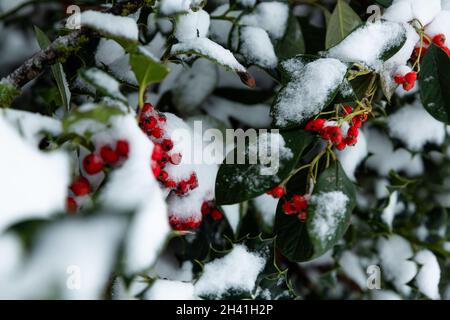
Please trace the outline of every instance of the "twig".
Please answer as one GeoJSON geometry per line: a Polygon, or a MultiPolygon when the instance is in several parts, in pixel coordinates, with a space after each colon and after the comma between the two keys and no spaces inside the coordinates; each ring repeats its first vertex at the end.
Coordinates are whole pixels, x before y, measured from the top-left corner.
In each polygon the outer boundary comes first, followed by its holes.
{"type": "MultiPolygon", "coordinates": [[[[8,76],[5,79],[18,88],[22,87],[35,78],[48,66],[50,66],[66,58],[72,54],[77,52],[91,38],[98,36],[98,33],[90,29],[83,28],[72,32],[64,36],[58,38],[48,47],[38,52],[32,57],[26,61],[8,76]]],[[[119,2],[110,8],[105,10],[104,12],[119,15],[128,15],[136,11],[145,4],[146,0],[129,0],[119,2]]]]}

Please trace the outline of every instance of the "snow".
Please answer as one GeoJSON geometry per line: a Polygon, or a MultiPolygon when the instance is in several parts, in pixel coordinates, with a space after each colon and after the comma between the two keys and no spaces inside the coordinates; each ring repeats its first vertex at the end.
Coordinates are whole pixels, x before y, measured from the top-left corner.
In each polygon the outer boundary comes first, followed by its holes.
{"type": "Polygon", "coordinates": [[[279,200],[280,199],[276,199],[269,195],[265,194],[264,194],[252,200],[256,208],[261,215],[263,221],[267,226],[272,227],[274,223],[275,216],[277,207],[279,200]]]}
{"type": "Polygon", "coordinates": [[[244,124],[254,128],[264,128],[269,127],[271,122],[270,111],[270,106],[267,104],[256,104],[252,105],[239,103],[214,96],[208,98],[202,106],[203,109],[210,115],[224,122],[227,126],[231,127],[230,118],[236,119],[244,124]],[[251,113],[251,117],[247,116],[251,113]]]}
{"type": "Polygon", "coordinates": [[[203,38],[207,36],[209,28],[210,22],[210,18],[208,13],[204,10],[200,10],[196,12],[191,11],[187,14],[178,16],[176,23],[174,35],[181,42],[199,37],[203,38]]]}
{"type": "Polygon", "coordinates": [[[96,68],[92,68],[87,70],[83,73],[83,77],[92,85],[98,90],[103,92],[110,97],[120,99],[118,100],[126,101],[126,99],[120,91],[120,83],[115,79],[111,76],[105,72],[96,68]]]}
{"type": "Polygon", "coordinates": [[[382,66],[382,56],[384,52],[391,48],[399,45],[405,35],[405,29],[402,24],[391,22],[383,22],[379,21],[374,23],[369,23],[357,29],[348,36],[341,42],[327,52],[327,57],[339,59],[344,62],[361,63],[375,70],[380,70],[382,66]]]}
{"type": "Polygon", "coordinates": [[[194,287],[192,283],[187,283],[179,281],[163,280],[159,279],[154,282],[149,290],[145,294],[145,299],[150,300],[194,300],[198,299],[194,296],[194,287]]]}
{"type": "Polygon", "coordinates": [[[416,176],[422,174],[424,170],[424,165],[420,155],[413,155],[405,149],[397,149],[395,150],[392,142],[386,135],[373,128],[369,128],[365,132],[368,143],[368,150],[371,155],[366,162],[367,167],[374,170],[383,176],[388,176],[390,171],[393,170],[398,172],[403,171],[409,176],[416,176]]]}
{"type": "Polygon", "coordinates": [[[176,79],[172,88],[172,100],[178,110],[184,113],[190,113],[196,110],[201,104],[211,93],[215,88],[218,81],[218,76],[217,67],[210,61],[206,59],[197,59],[190,69],[183,69],[183,71],[176,79]]]}
{"type": "Polygon", "coordinates": [[[138,40],[138,27],[136,22],[133,18],[127,17],[117,16],[112,14],[99,12],[97,11],[88,10],[81,13],[80,17],[81,25],[87,27],[92,28],[102,33],[104,33],[110,36],[122,38],[129,40],[136,41],[138,40]]]}
{"type": "Polygon", "coordinates": [[[55,119],[35,113],[25,111],[10,109],[2,109],[0,112],[0,116],[19,131],[22,137],[33,146],[38,147],[39,143],[45,136],[45,134],[49,134],[56,136],[62,133],[62,127],[61,122],[55,119]]]}
{"type": "Polygon", "coordinates": [[[133,85],[138,85],[134,74],[129,64],[129,55],[125,53],[125,50],[116,41],[108,39],[101,39],[98,46],[95,56],[96,64],[99,67],[106,66],[108,70],[115,78],[133,85]]]}
{"type": "Polygon", "coordinates": [[[354,253],[350,251],[345,251],[342,255],[339,260],[339,264],[341,268],[345,275],[355,282],[361,289],[365,289],[367,286],[367,276],[362,267],[360,263],[360,258],[354,253]]]}
{"type": "MultiPolygon", "coordinates": [[[[8,152],[3,152],[0,158],[0,176],[2,177],[0,185],[0,200],[2,211],[0,218],[0,231],[22,220],[34,218],[47,218],[55,213],[64,211],[68,186],[70,182],[70,176],[69,159],[66,153],[61,151],[43,152],[20,136],[19,132],[9,123],[5,119],[2,112],[0,116],[0,145],[8,152]]],[[[29,133],[33,131],[37,132],[39,117],[31,117],[25,121],[31,125],[29,133]]]]}
{"type": "Polygon", "coordinates": [[[184,261],[181,265],[180,263],[172,251],[168,250],[163,254],[159,257],[154,267],[154,271],[155,277],[152,272],[149,276],[153,278],[158,277],[156,278],[165,279],[179,281],[188,282],[192,281],[193,277],[193,265],[191,261],[184,261]]]}
{"type": "Polygon", "coordinates": [[[392,228],[392,224],[394,219],[397,214],[404,210],[404,204],[401,202],[399,202],[399,195],[398,191],[395,191],[391,193],[389,197],[389,201],[387,207],[383,209],[381,216],[382,219],[391,230],[392,228]]]}
{"type": "Polygon", "coordinates": [[[194,38],[196,39],[191,39],[184,42],[175,44],[171,50],[171,54],[174,55],[193,53],[201,55],[218,62],[220,64],[232,70],[239,72],[245,72],[246,70],[236,59],[230,51],[224,48],[218,44],[206,38],[194,38]]]}
{"type": "Polygon", "coordinates": [[[367,141],[365,137],[363,130],[359,131],[358,141],[356,145],[352,147],[349,147],[342,151],[337,151],[336,153],[341,164],[346,174],[352,181],[356,181],[355,172],[358,167],[361,163],[368,155],[368,150],[367,141]]]}
{"type": "Polygon", "coordinates": [[[219,299],[233,292],[251,292],[255,287],[255,283],[260,272],[263,270],[266,263],[266,259],[258,253],[251,252],[243,245],[235,245],[231,251],[222,258],[216,259],[211,262],[207,263],[204,267],[203,273],[195,284],[195,294],[198,296],[204,296],[213,297],[219,299]]]}
{"type": "Polygon", "coordinates": [[[281,2],[275,1],[269,1],[260,3],[256,6],[252,13],[242,16],[239,22],[242,25],[252,26],[255,27],[259,27],[267,31],[270,37],[274,40],[278,40],[284,36],[286,29],[289,16],[289,8],[287,4],[281,2]]]}
{"type": "Polygon", "coordinates": [[[13,272],[19,268],[23,257],[24,251],[22,247],[21,241],[19,237],[12,233],[7,233],[3,234],[0,234],[0,261],[3,261],[0,265],[0,296],[6,294],[2,290],[2,283],[6,282],[9,277],[13,274],[13,272]]]}
{"type": "Polygon", "coordinates": [[[419,265],[419,271],[415,279],[418,288],[420,292],[421,292],[429,298],[435,300],[440,299],[439,286],[440,279],[441,273],[440,267],[437,258],[431,251],[427,250],[423,250],[416,253],[414,259],[419,265]]]}
{"type": "Polygon", "coordinates": [[[238,229],[241,216],[240,213],[240,204],[234,204],[232,205],[225,205],[221,206],[222,209],[225,215],[227,220],[231,227],[235,235],[236,234],[238,229]]]}
{"type": "MultiPolygon", "coordinates": [[[[219,19],[212,19],[211,21],[209,33],[212,40],[224,46],[227,46],[229,34],[231,29],[233,25],[231,21],[219,19]]],[[[220,16],[226,13],[229,8],[229,4],[224,4],[219,6],[213,11],[211,13],[211,17],[215,17],[220,16]]],[[[232,11],[227,13],[227,16],[233,17],[237,17],[240,13],[240,11],[232,11]]]]}
{"type": "Polygon", "coordinates": [[[450,11],[441,11],[436,17],[429,25],[425,27],[425,33],[432,38],[436,35],[439,34],[443,34],[446,36],[446,40],[445,44],[448,46],[450,43],[450,11]]]}
{"type": "Polygon", "coordinates": [[[254,27],[242,27],[240,30],[240,53],[245,57],[246,61],[250,64],[255,64],[262,67],[271,69],[276,68],[278,63],[278,59],[275,53],[274,48],[266,31],[260,28],[254,27]]]}
{"type": "Polygon", "coordinates": [[[424,108],[418,100],[413,105],[406,105],[398,111],[388,117],[388,123],[390,135],[392,137],[401,140],[409,150],[416,151],[421,151],[427,143],[431,143],[441,145],[444,141],[446,134],[445,129],[445,125],[433,118],[424,108]]]}
{"type": "Polygon", "coordinates": [[[406,290],[405,285],[413,279],[417,272],[417,265],[413,261],[409,261],[413,256],[413,251],[408,241],[397,235],[393,235],[386,238],[380,238],[378,241],[377,246],[381,263],[383,274],[386,280],[392,281],[398,290],[406,290]]]}
{"type": "Polygon", "coordinates": [[[160,13],[167,16],[175,14],[189,11],[191,9],[195,9],[199,8],[202,4],[204,0],[160,0],[159,3],[159,7],[160,13]]]}
{"type": "Polygon", "coordinates": [[[276,107],[275,118],[277,126],[285,126],[291,121],[300,123],[318,113],[323,109],[330,96],[341,84],[347,72],[347,66],[335,59],[319,59],[306,65],[298,72],[299,65],[297,59],[290,59],[282,65],[288,70],[296,70],[291,76],[292,80],[280,91],[276,101],[276,107]]]}
{"type": "Polygon", "coordinates": [[[322,192],[311,197],[309,204],[314,207],[314,216],[310,221],[312,229],[310,229],[313,233],[314,237],[317,237],[322,242],[331,240],[335,233],[339,224],[345,217],[346,207],[349,200],[347,196],[340,191],[333,191],[331,192],[322,192]]]}
{"type": "Polygon", "coordinates": [[[100,216],[78,219],[68,219],[49,225],[42,230],[34,241],[33,252],[28,258],[21,261],[21,267],[11,274],[0,286],[0,297],[11,299],[48,299],[55,298],[55,293],[59,299],[101,299],[116,259],[116,255],[126,224],[123,218],[101,214],[100,216]]]}
{"type": "Polygon", "coordinates": [[[387,8],[385,12],[382,17],[383,19],[396,22],[407,22],[411,21],[415,19],[419,20],[422,25],[426,25],[430,23],[436,16],[441,10],[441,0],[394,0],[391,6],[387,8]]]}

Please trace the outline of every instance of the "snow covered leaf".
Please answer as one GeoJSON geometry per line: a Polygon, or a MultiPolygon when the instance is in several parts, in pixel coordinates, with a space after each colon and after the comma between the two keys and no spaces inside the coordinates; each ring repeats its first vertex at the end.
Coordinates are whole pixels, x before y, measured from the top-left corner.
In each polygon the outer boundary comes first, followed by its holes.
{"type": "Polygon", "coordinates": [[[110,37],[114,39],[122,39],[127,41],[136,42],[138,41],[138,27],[136,22],[133,18],[127,17],[117,16],[112,14],[99,12],[97,11],[88,10],[81,13],[80,18],[81,25],[95,30],[107,37],[110,37]]]}
{"type": "Polygon", "coordinates": [[[240,42],[239,51],[249,65],[253,64],[265,69],[275,69],[278,63],[278,59],[271,41],[267,32],[261,28],[249,26],[244,26],[239,29],[239,38],[240,42]]]}
{"type": "Polygon", "coordinates": [[[332,47],[340,42],[358,26],[362,23],[360,18],[346,2],[342,0],[338,0],[335,8],[327,25],[326,44],[327,49],[332,47]]]}
{"type": "Polygon", "coordinates": [[[313,116],[319,113],[331,103],[336,96],[347,72],[347,66],[336,59],[316,59],[309,56],[297,56],[297,57],[286,60],[281,63],[281,72],[284,77],[288,79],[287,84],[279,91],[271,110],[271,114],[273,118],[275,126],[279,128],[286,128],[298,126],[313,116]],[[327,74],[327,77],[323,77],[322,74],[327,74]]]}
{"type": "MultiPolygon", "coordinates": [[[[279,203],[275,223],[275,230],[277,237],[277,246],[286,257],[293,261],[307,261],[322,255],[336,244],[343,236],[349,225],[351,213],[355,205],[355,191],[352,183],[346,176],[339,162],[336,162],[323,172],[322,172],[315,186],[313,194],[309,201],[308,216],[306,223],[301,221],[296,215],[290,216],[285,214],[282,209],[283,199],[279,203]]],[[[294,192],[288,184],[288,196],[292,193],[303,193],[304,191],[299,192],[297,188],[294,192]]]]}
{"type": "MultiPolygon", "coordinates": [[[[58,63],[51,66],[52,73],[54,77],[63,103],[66,110],[70,110],[70,105],[71,93],[68,84],[67,79],[65,74],[61,63],[58,63]]],[[[35,26],[35,31],[36,37],[41,48],[41,49],[45,49],[48,45],[49,46],[51,42],[47,36],[42,30],[35,26]]]]}
{"type": "Polygon", "coordinates": [[[423,60],[421,71],[419,74],[420,92],[422,103],[424,107],[433,117],[442,122],[449,124],[450,122],[450,60],[446,53],[441,49],[433,44],[428,50],[423,60]]]}
{"type": "Polygon", "coordinates": [[[361,63],[377,71],[382,68],[383,63],[395,55],[403,46],[407,38],[405,27],[399,23],[384,21],[378,21],[374,23],[367,23],[357,28],[346,37],[339,43],[328,50],[326,57],[338,59],[344,62],[351,63],[361,63]]]}
{"type": "Polygon", "coordinates": [[[120,83],[114,78],[105,72],[96,68],[92,68],[87,70],[83,70],[80,75],[88,84],[94,87],[97,95],[100,96],[107,96],[113,99],[116,99],[124,103],[127,103],[127,101],[123,94],[120,91],[120,83]]]}
{"type": "Polygon", "coordinates": [[[229,164],[225,163],[221,165],[217,176],[215,192],[217,204],[232,204],[237,203],[254,198],[269,190],[282,182],[294,168],[306,147],[311,143],[312,137],[309,133],[302,131],[293,131],[282,134],[261,134],[257,141],[250,141],[250,145],[246,146],[242,151],[235,149],[228,154],[226,159],[246,159],[246,164],[229,164]],[[250,164],[250,157],[259,160],[258,163],[250,164]],[[278,164],[274,163],[269,163],[272,159],[279,162],[278,164]],[[265,165],[260,163],[265,161],[265,165]]]}
{"type": "Polygon", "coordinates": [[[212,61],[229,69],[238,73],[246,73],[246,69],[239,63],[231,52],[223,47],[207,38],[195,38],[174,45],[171,50],[171,55],[191,55],[193,54],[204,57],[212,61]]]}

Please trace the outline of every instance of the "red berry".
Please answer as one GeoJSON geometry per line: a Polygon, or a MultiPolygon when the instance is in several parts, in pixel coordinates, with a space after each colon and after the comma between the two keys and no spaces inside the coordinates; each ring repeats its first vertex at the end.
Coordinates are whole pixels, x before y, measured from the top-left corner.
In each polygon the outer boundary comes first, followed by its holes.
{"type": "Polygon", "coordinates": [[[92,175],[99,173],[103,168],[104,167],[104,163],[101,157],[93,153],[91,153],[84,158],[83,163],[83,167],[87,174],[92,175]]]}
{"type": "Polygon", "coordinates": [[[448,47],[444,47],[442,48],[446,54],[450,56],[450,49],[448,47]]]}
{"type": "Polygon", "coordinates": [[[167,119],[167,118],[164,114],[160,114],[158,118],[158,122],[161,123],[166,123],[167,119]]]}
{"type": "Polygon", "coordinates": [[[355,138],[358,137],[359,133],[358,128],[354,126],[352,126],[348,129],[347,133],[347,137],[351,137],[355,138]]]}
{"type": "Polygon", "coordinates": [[[405,82],[403,85],[403,89],[406,91],[409,91],[413,89],[414,87],[414,83],[405,82]]]}
{"type": "Polygon", "coordinates": [[[357,138],[355,137],[348,137],[344,139],[344,141],[345,145],[350,146],[352,146],[356,144],[357,142],[357,138]]]}
{"type": "Polygon", "coordinates": [[[344,106],[343,109],[344,107],[344,111],[346,115],[352,114],[353,112],[353,108],[350,106],[344,106]]]}
{"type": "Polygon", "coordinates": [[[154,176],[157,177],[160,175],[161,169],[160,165],[155,161],[152,161],[151,164],[151,169],[154,176]]]}
{"type": "Polygon", "coordinates": [[[180,153],[176,153],[170,156],[170,162],[175,165],[179,165],[180,164],[182,159],[182,155],[180,153]]]}
{"type": "Polygon", "coordinates": [[[196,173],[192,173],[188,181],[188,184],[191,190],[192,190],[198,187],[198,179],[196,173]]]}
{"type": "Polygon", "coordinates": [[[162,146],[158,144],[155,144],[153,149],[152,156],[152,160],[159,161],[160,161],[164,154],[164,152],[162,146]]]}
{"type": "Polygon", "coordinates": [[[323,128],[327,120],[319,118],[318,119],[312,120],[308,122],[304,130],[317,132],[319,131],[323,128]]]}
{"type": "Polygon", "coordinates": [[[187,229],[197,229],[201,224],[201,220],[198,220],[193,218],[189,218],[185,223],[185,225],[187,229]]]}
{"type": "Polygon", "coordinates": [[[292,201],[296,210],[296,212],[307,209],[308,205],[307,201],[305,197],[300,195],[294,195],[292,199],[292,201]]]}
{"type": "Polygon", "coordinates": [[[434,36],[432,40],[433,43],[441,47],[445,47],[446,37],[444,34],[439,34],[435,36],[434,36]]]}
{"type": "Polygon", "coordinates": [[[116,153],[123,157],[128,157],[129,151],[129,145],[127,141],[125,140],[118,140],[116,144],[116,153]]]}
{"type": "Polygon", "coordinates": [[[156,128],[152,129],[150,135],[157,139],[158,139],[162,137],[163,133],[162,129],[159,127],[154,127],[156,128]]]}
{"type": "Polygon", "coordinates": [[[165,185],[166,188],[171,189],[175,189],[173,188],[177,187],[177,185],[175,181],[173,180],[166,180],[164,185],[165,185]]]}
{"type": "Polygon", "coordinates": [[[168,162],[169,162],[170,158],[170,157],[167,153],[163,152],[163,154],[160,160],[159,159],[159,163],[161,167],[165,167],[168,162]]]}
{"type": "Polygon", "coordinates": [[[340,128],[336,126],[327,127],[330,129],[328,129],[330,136],[329,140],[335,144],[340,144],[342,141],[342,133],[340,128]]]}
{"type": "Polygon", "coordinates": [[[405,76],[405,78],[406,82],[414,84],[417,79],[417,73],[413,71],[408,73],[405,76]]]}
{"type": "Polygon", "coordinates": [[[211,215],[212,219],[216,221],[221,220],[223,218],[223,214],[222,213],[219,209],[215,208],[213,210],[212,208],[211,215]]]}
{"type": "Polygon", "coordinates": [[[203,202],[201,209],[202,216],[203,215],[208,215],[210,213],[211,209],[211,208],[208,202],[203,202]]]}
{"type": "Polygon", "coordinates": [[[80,177],[74,181],[71,185],[70,188],[73,193],[77,196],[83,196],[89,193],[90,193],[91,190],[89,181],[85,178],[84,177],[80,177]]]}
{"type": "Polygon", "coordinates": [[[162,170],[158,176],[158,179],[161,181],[166,181],[168,179],[169,175],[167,171],[162,170]]]}
{"type": "Polygon", "coordinates": [[[176,189],[176,193],[180,195],[182,195],[186,194],[189,190],[188,183],[184,180],[183,180],[179,182],[176,189]]]}
{"type": "Polygon", "coordinates": [[[298,216],[301,221],[305,221],[307,218],[307,213],[305,211],[301,211],[303,212],[300,212],[299,216],[298,216]]]}
{"type": "Polygon", "coordinates": [[[141,121],[141,127],[147,131],[151,130],[155,128],[157,124],[157,121],[155,117],[151,116],[147,118],[146,118],[141,121]]]}
{"type": "Polygon", "coordinates": [[[359,128],[361,128],[362,124],[362,122],[361,118],[357,116],[358,117],[354,117],[352,120],[352,123],[354,127],[359,128]]]}
{"type": "Polygon", "coordinates": [[[283,212],[287,215],[292,215],[297,213],[296,207],[292,201],[285,201],[282,206],[283,212]]]}
{"type": "Polygon", "coordinates": [[[103,146],[100,150],[100,154],[105,163],[110,164],[108,165],[113,165],[117,163],[119,159],[119,156],[111,147],[107,146],[103,146]]]}
{"type": "Polygon", "coordinates": [[[340,142],[339,144],[335,145],[336,149],[341,151],[345,149],[347,145],[346,144],[344,141],[340,142]]]}
{"type": "Polygon", "coordinates": [[[405,81],[405,77],[401,75],[395,75],[394,78],[395,83],[398,84],[403,84],[405,81]]]}
{"type": "Polygon", "coordinates": [[[170,139],[164,139],[162,142],[162,146],[164,149],[164,150],[168,151],[172,150],[174,145],[173,144],[172,140],[170,139]]]}
{"type": "Polygon", "coordinates": [[[66,210],[70,213],[75,213],[77,211],[78,207],[76,202],[74,198],[70,197],[67,197],[66,202],[66,210]]]}
{"type": "Polygon", "coordinates": [[[285,192],[285,188],[282,186],[277,186],[268,192],[268,194],[273,196],[274,198],[278,198],[278,199],[284,196],[285,192]]]}
{"type": "Polygon", "coordinates": [[[151,112],[153,109],[153,105],[150,103],[146,103],[143,105],[142,112],[143,113],[151,112]]]}
{"type": "Polygon", "coordinates": [[[174,229],[179,231],[184,230],[184,226],[178,218],[172,215],[169,218],[169,223],[173,229],[174,229]]]}

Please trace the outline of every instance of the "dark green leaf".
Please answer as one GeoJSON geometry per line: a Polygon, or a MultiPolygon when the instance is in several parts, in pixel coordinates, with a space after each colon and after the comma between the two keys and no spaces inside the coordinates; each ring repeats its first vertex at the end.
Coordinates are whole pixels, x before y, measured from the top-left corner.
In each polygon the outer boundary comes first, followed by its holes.
{"type": "Polygon", "coordinates": [[[285,34],[282,39],[277,42],[275,49],[277,55],[279,59],[285,59],[290,58],[299,54],[305,53],[305,45],[302,32],[299,21],[297,19],[294,15],[290,15],[289,17],[287,26],[285,34]]]}
{"type": "MultiPolygon", "coordinates": [[[[260,170],[261,164],[248,164],[248,157],[246,157],[246,164],[222,164],[219,170],[216,181],[216,202],[221,205],[239,203],[256,197],[264,193],[282,182],[291,172],[295,167],[301,155],[305,149],[312,141],[312,135],[304,131],[290,131],[282,134],[287,148],[292,149],[293,157],[289,159],[280,159],[280,167],[276,175],[261,175],[260,170]]],[[[248,145],[246,145],[245,150],[241,155],[236,154],[236,149],[230,152],[227,157],[234,156],[234,160],[241,156],[246,156],[248,153],[248,145]]]]}
{"type": "Polygon", "coordinates": [[[335,8],[332,14],[327,27],[326,42],[326,49],[330,48],[339,43],[340,42],[357,27],[362,23],[360,18],[346,2],[342,0],[338,0],[335,8]]]}
{"type": "Polygon", "coordinates": [[[149,56],[142,53],[134,53],[130,55],[130,64],[133,71],[140,87],[146,87],[152,83],[157,83],[161,81],[166,77],[170,70],[164,65],[158,61],[149,56]]]}
{"type": "MultiPolygon", "coordinates": [[[[61,63],[57,63],[51,66],[52,73],[55,79],[65,110],[69,111],[70,107],[70,103],[71,95],[70,90],[68,86],[67,80],[61,63]]],[[[34,28],[37,40],[41,49],[44,49],[50,45],[50,40],[42,30],[35,26],[34,28]]]]}
{"type": "Polygon", "coordinates": [[[433,44],[428,50],[424,57],[419,75],[420,90],[420,94],[423,106],[433,117],[442,122],[449,124],[450,122],[450,59],[444,51],[433,44]]]}

